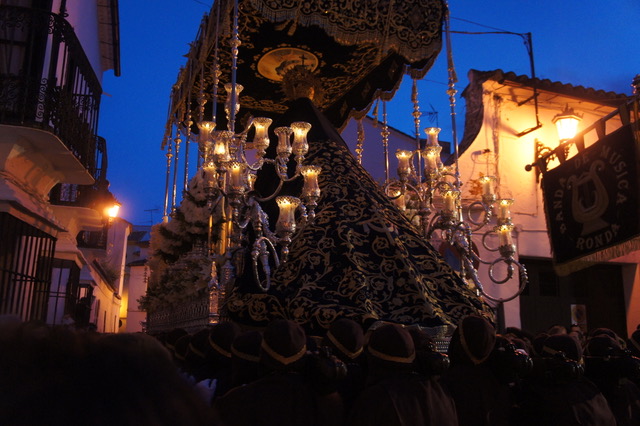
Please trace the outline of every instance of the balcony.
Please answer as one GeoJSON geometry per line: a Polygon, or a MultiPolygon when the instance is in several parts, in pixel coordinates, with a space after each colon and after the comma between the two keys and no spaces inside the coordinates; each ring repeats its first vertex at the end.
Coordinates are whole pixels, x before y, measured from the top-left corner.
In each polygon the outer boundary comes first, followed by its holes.
{"type": "Polygon", "coordinates": [[[57,14],[42,10],[0,5],[0,125],[24,126],[44,130],[57,136],[78,161],[95,177],[100,156],[96,134],[100,99],[102,91],[101,85],[73,29],[65,19],[57,14]]]}

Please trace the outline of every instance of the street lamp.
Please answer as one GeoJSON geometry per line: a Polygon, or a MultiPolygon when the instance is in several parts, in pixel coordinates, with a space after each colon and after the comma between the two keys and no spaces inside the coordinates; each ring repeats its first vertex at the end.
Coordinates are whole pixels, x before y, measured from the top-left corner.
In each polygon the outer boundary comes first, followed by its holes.
{"type": "Polygon", "coordinates": [[[568,106],[568,103],[562,112],[553,117],[552,121],[556,126],[558,133],[560,144],[574,137],[577,133],[578,125],[582,118],[581,116],[577,115],[573,109],[568,106]]]}
{"type": "Polygon", "coordinates": [[[562,112],[553,116],[552,121],[556,126],[559,138],[559,145],[554,149],[546,146],[536,138],[534,148],[534,162],[524,167],[528,171],[535,167],[536,171],[536,182],[539,182],[540,173],[546,171],[548,162],[555,157],[562,163],[566,160],[568,153],[569,147],[563,145],[568,141],[574,138],[578,131],[579,122],[582,120],[582,116],[579,115],[567,104],[562,112]]]}

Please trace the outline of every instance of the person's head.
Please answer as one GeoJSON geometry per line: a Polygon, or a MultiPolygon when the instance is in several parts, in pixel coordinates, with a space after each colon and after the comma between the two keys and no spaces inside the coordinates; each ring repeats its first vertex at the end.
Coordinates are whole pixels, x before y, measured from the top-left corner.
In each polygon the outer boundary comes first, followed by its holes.
{"type": "Polygon", "coordinates": [[[322,340],[322,345],[332,348],[332,353],[342,361],[346,363],[352,363],[363,353],[364,339],[364,334],[361,326],[356,322],[350,319],[342,318],[333,322],[326,334],[322,340]]]}
{"type": "Polygon", "coordinates": [[[560,335],[551,335],[545,340],[542,349],[542,355],[545,357],[554,357],[561,351],[567,358],[576,362],[582,362],[583,351],[578,341],[574,338],[566,334],[562,334],[560,335]]]}
{"type": "Polygon", "coordinates": [[[484,317],[477,315],[469,315],[461,320],[458,325],[452,336],[448,351],[452,366],[458,364],[479,365],[486,361],[493,350],[496,339],[496,331],[493,325],[484,317]]]}
{"type": "Polygon", "coordinates": [[[393,371],[398,370],[409,371],[413,369],[413,365],[416,355],[413,340],[409,332],[402,325],[388,323],[377,328],[371,333],[367,347],[367,356],[369,368],[372,373],[383,371],[393,371]]]}
{"type": "Polygon", "coordinates": [[[215,325],[210,331],[208,337],[208,341],[210,348],[209,355],[216,367],[227,368],[230,366],[231,360],[231,347],[234,340],[240,333],[240,329],[238,325],[232,322],[224,322],[215,325]]]}
{"type": "Polygon", "coordinates": [[[576,324],[572,324],[569,329],[569,330],[568,334],[573,337],[576,338],[581,345],[584,345],[586,340],[582,329],[580,326],[576,324]]]}
{"type": "Polygon", "coordinates": [[[268,371],[300,371],[304,366],[304,357],[307,350],[305,333],[301,326],[294,321],[283,319],[277,319],[269,323],[264,332],[261,344],[260,359],[260,364],[268,371]]]}
{"type": "Polygon", "coordinates": [[[200,381],[206,378],[212,377],[214,373],[210,362],[209,361],[210,352],[213,350],[210,345],[208,340],[211,329],[207,327],[198,331],[191,336],[187,349],[185,357],[185,361],[189,370],[196,380],[196,381],[200,381]]]}
{"type": "Polygon", "coordinates": [[[640,357],[640,329],[636,329],[631,335],[628,341],[627,347],[635,357],[640,357]]]}
{"type": "Polygon", "coordinates": [[[168,350],[154,338],[141,333],[98,334],[73,331],[69,328],[20,326],[16,333],[10,336],[0,335],[0,365],[11,365],[12,369],[0,369],[0,424],[49,424],[72,425],[88,424],[185,425],[201,425],[209,421],[207,407],[194,391],[178,373],[168,350]]]}
{"type": "Polygon", "coordinates": [[[563,335],[567,334],[567,330],[565,326],[558,324],[554,324],[556,325],[552,325],[547,331],[547,334],[552,335],[563,335]]]}
{"type": "Polygon", "coordinates": [[[544,373],[545,377],[555,383],[568,383],[578,379],[582,376],[584,372],[582,347],[574,337],[565,334],[563,335],[550,335],[544,342],[541,352],[541,358],[537,361],[543,368],[537,368],[537,373],[544,373]]]}
{"type": "Polygon", "coordinates": [[[437,351],[435,342],[427,332],[419,327],[412,326],[408,328],[410,334],[414,343],[416,354],[416,358],[414,362],[414,368],[418,373],[428,377],[440,375],[444,373],[450,366],[450,361],[448,355],[437,351]]]}
{"type": "Polygon", "coordinates": [[[242,333],[235,338],[231,347],[232,373],[232,386],[237,386],[249,383],[255,380],[259,377],[259,372],[260,354],[262,339],[262,333],[256,330],[253,330],[242,333]]]}

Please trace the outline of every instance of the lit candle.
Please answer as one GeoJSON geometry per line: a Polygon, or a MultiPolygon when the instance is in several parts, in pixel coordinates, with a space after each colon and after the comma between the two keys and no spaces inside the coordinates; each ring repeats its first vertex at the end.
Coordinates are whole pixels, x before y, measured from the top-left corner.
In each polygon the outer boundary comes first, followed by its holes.
{"type": "Polygon", "coordinates": [[[434,127],[430,127],[425,129],[425,133],[426,133],[428,138],[427,145],[430,146],[439,146],[438,135],[441,130],[440,128],[434,127]]]}
{"type": "Polygon", "coordinates": [[[216,162],[226,162],[230,160],[229,147],[229,142],[233,136],[233,132],[227,131],[213,131],[212,135],[214,139],[213,154],[216,162]]]}
{"type": "Polygon", "coordinates": [[[512,226],[510,225],[502,225],[498,227],[497,231],[499,239],[499,245],[502,246],[511,245],[513,244],[512,235],[511,230],[512,232],[512,226]]]}
{"type": "Polygon", "coordinates": [[[245,168],[244,164],[236,161],[233,161],[228,164],[229,181],[233,190],[239,191],[243,189],[244,187],[243,177],[245,168]]]}
{"type": "Polygon", "coordinates": [[[443,207],[443,211],[448,214],[453,214],[456,209],[456,201],[458,193],[457,191],[446,191],[443,195],[443,201],[444,205],[443,207]]]}
{"type": "Polygon", "coordinates": [[[410,160],[413,152],[406,150],[396,150],[396,156],[398,160],[398,165],[397,172],[400,177],[403,178],[409,175],[410,171],[410,160]]]}
{"type": "Polygon", "coordinates": [[[504,221],[509,221],[511,218],[510,206],[512,205],[513,201],[512,199],[500,199],[498,207],[499,207],[498,218],[499,220],[504,221]]]}
{"type": "Polygon", "coordinates": [[[308,165],[306,166],[300,166],[300,172],[304,178],[304,185],[302,191],[303,197],[320,197],[320,188],[318,184],[318,176],[321,170],[319,166],[308,165]]]}
{"type": "Polygon", "coordinates": [[[272,122],[272,118],[262,117],[257,117],[253,119],[253,125],[255,129],[255,134],[253,142],[255,149],[259,151],[266,151],[270,143],[268,132],[269,127],[272,122]]]}
{"type": "Polygon", "coordinates": [[[213,163],[209,163],[203,167],[203,176],[204,184],[205,188],[212,188],[216,186],[217,175],[215,167],[213,163]]]}
{"type": "Polygon", "coordinates": [[[483,191],[483,195],[486,196],[493,196],[494,194],[493,184],[495,180],[495,176],[483,176],[479,179],[482,185],[483,191]]]}
{"type": "Polygon", "coordinates": [[[394,198],[394,202],[398,208],[402,211],[406,211],[406,203],[405,196],[406,195],[402,194],[401,190],[396,190],[394,193],[393,197],[397,197],[398,198],[394,198]]]}
{"type": "Polygon", "coordinates": [[[290,196],[280,196],[275,198],[279,208],[279,215],[276,226],[276,231],[279,233],[283,232],[288,233],[295,232],[296,225],[295,220],[295,212],[300,203],[298,198],[290,196]]]}
{"type": "Polygon", "coordinates": [[[434,147],[428,147],[422,151],[425,162],[425,166],[424,170],[426,175],[435,174],[438,170],[438,161],[442,147],[438,145],[434,147]]]}
{"type": "Polygon", "coordinates": [[[292,153],[292,149],[290,141],[290,137],[293,132],[290,127],[278,127],[274,129],[274,131],[278,138],[278,144],[276,150],[278,156],[284,157],[288,157],[292,153]]]}
{"type": "Polygon", "coordinates": [[[253,190],[254,188],[255,182],[257,178],[257,175],[253,173],[249,173],[247,176],[247,182],[250,190],[253,190]]]}
{"type": "Polygon", "coordinates": [[[215,123],[211,121],[202,121],[196,124],[199,130],[199,143],[205,143],[211,139],[211,133],[215,127],[215,123]]]}
{"type": "Polygon", "coordinates": [[[294,138],[292,147],[293,153],[297,156],[304,156],[308,152],[309,146],[307,140],[307,134],[311,128],[311,124],[306,122],[295,122],[290,125],[293,132],[294,138]]]}

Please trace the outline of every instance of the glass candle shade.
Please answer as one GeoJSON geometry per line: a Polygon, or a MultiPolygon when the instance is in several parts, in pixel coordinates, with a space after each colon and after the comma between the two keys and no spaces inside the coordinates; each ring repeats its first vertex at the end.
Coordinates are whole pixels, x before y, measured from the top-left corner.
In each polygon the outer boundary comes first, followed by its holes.
{"type": "Polygon", "coordinates": [[[406,208],[406,201],[405,196],[406,195],[402,194],[401,190],[395,190],[393,194],[394,199],[393,200],[394,204],[403,212],[406,208]]]}
{"type": "Polygon", "coordinates": [[[220,163],[230,161],[229,144],[233,137],[233,132],[227,131],[212,131],[212,136],[214,141],[213,146],[213,158],[216,163],[220,163]]]}
{"type": "Polygon", "coordinates": [[[425,175],[432,175],[437,173],[439,168],[439,162],[440,154],[442,147],[438,145],[436,146],[428,146],[426,149],[422,150],[422,155],[424,159],[424,171],[425,175]]]}
{"type": "Polygon", "coordinates": [[[217,174],[215,165],[213,163],[209,163],[204,165],[202,171],[203,169],[203,179],[205,188],[213,188],[216,186],[217,178],[217,174]]]}
{"type": "Polygon", "coordinates": [[[318,182],[318,176],[321,170],[319,166],[308,165],[306,166],[300,166],[300,172],[304,178],[304,183],[302,191],[302,195],[304,198],[313,197],[320,197],[320,188],[318,182]]]}
{"type": "Polygon", "coordinates": [[[279,208],[279,214],[276,226],[276,232],[280,234],[285,233],[294,233],[296,228],[295,216],[295,212],[300,203],[300,199],[290,196],[280,196],[275,198],[279,208]]]}
{"type": "Polygon", "coordinates": [[[459,196],[459,192],[452,190],[450,191],[446,191],[443,195],[443,212],[447,214],[453,214],[456,210],[457,204],[457,200],[459,196]]]}
{"type": "Polygon", "coordinates": [[[245,186],[244,177],[245,165],[242,163],[237,161],[231,161],[228,165],[227,171],[229,179],[229,183],[233,191],[242,191],[245,186]]]}
{"type": "Polygon", "coordinates": [[[496,232],[498,233],[499,243],[500,247],[501,246],[513,245],[512,232],[513,226],[505,224],[497,227],[496,232]]]}
{"type": "Polygon", "coordinates": [[[198,142],[203,144],[211,140],[211,133],[215,128],[215,123],[211,121],[202,121],[196,124],[199,130],[198,142]]]}
{"type": "Polygon", "coordinates": [[[441,129],[436,127],[430,127],[425,129],[425,132],[427,136],[427,146],[429,146],[434,147],[439,145],[438,136],[441,129]]]}
{"type": "Polygon", "coordinates": [[[250,190],[254,190],[255,182],[257,178],[257,175],[253,173],[248,173],[247,176],[247,182],[249,189],[250,190]]]}
{"type": "Polygon", "coordinates": [[[271,118],[263,117],[257,117],[253,119],[253,124],[255,131],[255,135],[253,141],[254,148],[259,151],[266,151],[270,143],[268,132],[269,127],[272,123],[273,120],[271,118]]]}
{"type": "Polygon", "coordinates": [[[225,83],[224,88],[227,93],[227,99],[225,103],[225,112],[229,115],[231,111],[231,107],[232,103],[235,103],[235,109],[234,113],[238,113],[240,109],[239,95],[244,88],[242,85],[238,84],[235,85],[235,91],[236,99],[233,99],[232,92],[233,85],[230,83],[225,83]]]}
{"type": "Polygon", "coordinates": [[[484,197],[492,197],[494,194],[494,187],[496,179],[494,176],[483,176],[479,179],[482,186],[482,193],[484,197]]]}
{"type": "Polygon", "coordinates": [[[311,124],[306,122],[294,122],[290,126],[293,132],[293,141],[292,148],[294,155],[299,156],[303,156],[307,154],[309,147],[307,140],[307,134],[311,128],[311,124]]]}
{"type": "Polygon", "coordinates": [[[291,155],[292,151],[291,141],[291,135],[293,132],[290,127],[278,127],[274,129],[274,131],[278,138],[278,143],[276,148],[276,152],[279,157],[283,157],[285,158],[291,155]]]}
{"type": "Polygon", "coordinates": [[[498,220],[503,222],[507,222],[511,220],[511,213],[510,208],[513,203],[514,199],[500,199],[498,205],[498,220]]]}
{"type": "Polygon", "coordinates": [[[396,157],[398,160],[398,166],[397,170],[398,176],[402,179],[406,178],[410,173],[411,169],[410,165],[410,161],[412,156],[412,152],[407,150],[396,150],[396,157]]]}

